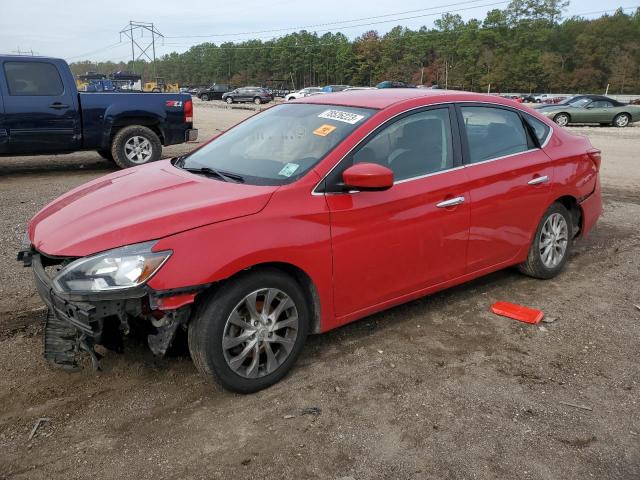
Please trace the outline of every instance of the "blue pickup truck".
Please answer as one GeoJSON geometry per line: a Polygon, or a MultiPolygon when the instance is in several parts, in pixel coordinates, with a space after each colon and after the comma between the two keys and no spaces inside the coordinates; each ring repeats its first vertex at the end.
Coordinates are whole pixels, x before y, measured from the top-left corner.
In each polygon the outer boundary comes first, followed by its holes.
{"type": "Polygon", "coordinates": [[[155,161],[161,157],[163,146],[195,140],[198,132],[193,126],[193,104],[189,94],[134,93],[78,93],[70,67],[64,60],[46,57],[0,56],[0,156],[30,155],[67,153],[82,150],[96,150],[99,154],[124,168],[155,161]]]}

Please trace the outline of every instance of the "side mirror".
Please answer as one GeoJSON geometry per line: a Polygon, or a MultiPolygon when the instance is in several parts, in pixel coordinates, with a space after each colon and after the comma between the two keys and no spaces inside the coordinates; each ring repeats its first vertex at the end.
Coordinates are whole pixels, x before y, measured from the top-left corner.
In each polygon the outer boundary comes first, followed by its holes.
{"type": "Polygon", "coordinates": [[[358,163],[344,170],[342,176],[345,189],[364,191],[381,191],[386,190],[392,187],[394,182],[393,173],[390,169],[381,165],[372,163],[358,163]]]}

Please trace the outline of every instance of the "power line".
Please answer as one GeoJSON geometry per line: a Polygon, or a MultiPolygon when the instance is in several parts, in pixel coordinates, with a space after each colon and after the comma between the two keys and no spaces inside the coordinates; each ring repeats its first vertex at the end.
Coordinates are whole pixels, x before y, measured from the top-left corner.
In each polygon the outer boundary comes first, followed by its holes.
{"type": "MultiPolygon", "coordinates": [[[[331,46],[340,44],[311,44],[309,45],[284,45],[272,46],[268,45],[250,46],[240,46],[226,47],[216,46],[216,50],[249,50],[272,49],[306,48],[320,46],[331,46]]],[[[371,26],[377,24],[394,22],[396,21],[437,15],[487,6],[492,6],[509,2],[504,1],[489,4],[479,5],[469,8],[448,11],[402,18],[396,18],[383,21],[357,25],[346,26],[341,28],[355,28],[361,26],[371,26]]],[[[615,12],[619,10],[631,10],[640,8],[640,4],[635,6],[621,7],[614,9],[596,11],[584,12],[573,14],[570,18],[615,12]]],[[[119,42],[93,51],[67,58],[69,60],[102,52],[120,46],[127,44],[119,42]]],[[[471,27],[448,32],[440,31],[434,31],[422,32],[422,34],[436,34],[463,33],[464,31],[473,30],[471,27]]],[[[162,47],[195,47],[203,44],[195,44],[167,43],[163,42],[162,47]]],[[[265,39],[266,41],[275,40],[285,37],[287,35],[265,39]]],[[[477,30],[488,30],[501,27],[482,27],[477,30]]],[[[332,30],[320,30],[313,33],[328,32],[332,30]]],[[[183,38],[166,36],[163,38],[183,38]]],[[[252,40],[262,41],[262,39],[248,39],[252,40]]],[[[376,18],[392,15],[392,14],[380,16],[376,18]]],[[[227,41],[233,43],[232,39],[227,41]]]]}
{"type": "MultiPolygon", "coordinates": [[[[462,2],[440,5],[427,8],[398,12],[375,16],[358,18],[354,19],[339,21],[322,23],[296,27],[291,27],[267,30],[243,32],[216,34],[177,35],[168,35],[164,38],[203,38],[218,37],[241,36],[280,32],[292,30],[295,31],[304,30],[312,28],[321,27],[332,25],[341,25],[349,23],[382,18],[386,17],[434,10],[440,8],[463,5],[480,2],[484,0],[467,0],[462,2]]],[[[469,9],[482,7],[484,5],[477,5],[469,9]]],[[[498,3],[508,3],[507,1],[498,3]]],[[[396,20],[387,20],[391,22],[396,20]]],[[[419,16],[411,18],[418,18],[419,16]]]]}

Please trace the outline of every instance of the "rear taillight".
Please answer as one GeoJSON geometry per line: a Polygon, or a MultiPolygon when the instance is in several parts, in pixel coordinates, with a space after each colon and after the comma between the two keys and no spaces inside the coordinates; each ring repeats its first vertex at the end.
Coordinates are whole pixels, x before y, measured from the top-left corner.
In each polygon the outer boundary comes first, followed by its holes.
{"type": "Polygon", "coordinates": [[[187,123],[193,123],[193,105],[192,100],[188,100],[184,102],[184,122],[187,123]]]}
{"type": "Polygon", "coordinates": [[[601,151],[597,149],[590,149],[587,153],[589,157],[593,162],[596,168],[596,171],[600,172],[599,171],[601,163],[601,151]]]}

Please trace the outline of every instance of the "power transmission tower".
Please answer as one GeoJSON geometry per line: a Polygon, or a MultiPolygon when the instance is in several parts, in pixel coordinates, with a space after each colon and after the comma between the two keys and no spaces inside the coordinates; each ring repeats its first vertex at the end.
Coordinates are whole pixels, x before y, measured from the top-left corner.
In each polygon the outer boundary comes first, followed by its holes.
{"type": "Polygon", "coordinates": [[[32,49],[28,50],[21,50],[19,46],[16,51],[12,51],[11,53],[15,53],[19,55],[29,55],[33,56],[37,54],[37,52],[34,52],[32,49]]]}
{"type": "Polygon", "coordinates": [[[154,23],[130,21],[128,25],[123,28],[120,32],[120,39],[122,40],[123,35],[131,41],[132,62],[133,62],[132,68],[135,74],[135,62],[144,56],[153,64],[154,80],[157,76],[156,69],[156,53],[155,51],[156,39],[164,39],[164,35],[155,28],[154,23]],[[150,32],[150,39],[143,41],[139,39],[144,38],[144,31],[150,32]],[[148,51],[151,47],[151,57],[148,51]],[[136,35],[139,31],[140,35],[136,35]]]}

